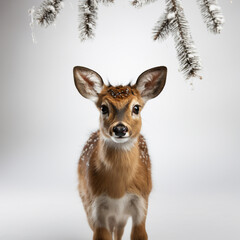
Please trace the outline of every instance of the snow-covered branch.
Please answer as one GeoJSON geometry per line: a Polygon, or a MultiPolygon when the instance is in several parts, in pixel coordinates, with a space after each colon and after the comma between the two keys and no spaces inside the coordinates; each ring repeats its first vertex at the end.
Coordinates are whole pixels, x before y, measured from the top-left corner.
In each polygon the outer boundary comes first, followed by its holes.
{"type": "Polygon", "coordinates": [[[37,23],[42,26],[47,27],[51,24],[56,20],[56,18],[62,9],[64,5],[63,4],[63,0],[45,0],[40,6],[35,13],[35,15],[34,17],[37,23]]]}
{"type": "Polygon", "coordinates": [[[172,30],[173,25],[173,21],[175,18],[175,13],[173,12],[168,12],[166,11],[160,18],[156,24],[153,30],[153,39],[155,40],[159,39],[160,41],[161,39],[163,40],[167,37],[172,30]]]}
{"type": "Polygon", "coordinates": [[[159,20],[154,29],[154,40],[159,39],[164,39],[171,32],[174,37],[176,50],[177,50],[177,56],[179,60],[180,64],[180,69],[183,73],[187,79],[199,76],[198,73],[201,69],[201,66],[199,57],[197,54],[192,37],[190,31],[188,21],[186,20],[184,12],[180,0],[166,0],[166,11],[160,20],[159,20]]]}
{"type": "Polygon", "coordinates": [[[79,33],[80,31],[79,36],[81,41],[84,41],[90,38],[93,38],[95,34],[94,33],[96,27],[97,13],[98,8],[97,4],[98,4],[96,0],[79,0],[79,33]]]}
{"type": "Polygon", "coordinates": [[[220,6],[218,4],[217,0],[197,0],[198,4],[199,4],[204,21],[206,23],[208,30],[214,33],[220,33],[223,27],[224,22],[224,18],[222,14],[220,6]]]}

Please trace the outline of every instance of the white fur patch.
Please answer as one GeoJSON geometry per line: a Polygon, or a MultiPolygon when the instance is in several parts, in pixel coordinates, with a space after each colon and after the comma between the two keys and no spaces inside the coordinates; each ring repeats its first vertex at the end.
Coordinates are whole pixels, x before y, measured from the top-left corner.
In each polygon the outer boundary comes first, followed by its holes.
{"type": "Polygon", "coordinates": [[[109,138],[106,137],[102,134],[103,135],[102,138],[104,140],[105,144],[106,144],[110,147],[127,151],[130,151],[136,142],[137,138],[125,137],[127,138],[117,138],[113,137],[109,138]]]}
{"type": "Polygon", "coordinates": [[[111,231],[115,228],[125,225],[128,217],[132,217],[133,225],[139,225],[143,220],[146,213],[146,203],[143,197],[133,194],[125,194],[122,198],[116,199],[111,198],[106,195],[101,195],[94,199],[92,206],[92,218],[93,222],[96,227],[104,227],[111,231]]]}
{"type": "Polygon", "coordinates": [[[129,132],[126,132],[126,133],[123,137],[119,138],[113,131],[113,136],[110,138],[116,143],[127,143],[125,142],[129,141],[129,132]]]}

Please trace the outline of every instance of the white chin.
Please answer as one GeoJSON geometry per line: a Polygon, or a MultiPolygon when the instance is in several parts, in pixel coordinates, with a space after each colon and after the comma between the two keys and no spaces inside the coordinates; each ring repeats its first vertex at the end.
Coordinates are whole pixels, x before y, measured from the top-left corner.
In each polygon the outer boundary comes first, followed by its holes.
{"type": "Polygon", "coordinates": [[[122,138],[116,137],[111,137],[112,140],[116,143],[125,143],[131,138],[127,137],[120,137],[122,138]]]}

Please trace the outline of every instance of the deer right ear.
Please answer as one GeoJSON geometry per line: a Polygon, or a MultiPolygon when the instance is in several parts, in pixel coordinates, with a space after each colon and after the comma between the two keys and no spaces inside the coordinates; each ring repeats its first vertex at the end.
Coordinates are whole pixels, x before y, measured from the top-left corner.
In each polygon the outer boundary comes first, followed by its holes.
{"type": "Polygon", "coordinates": [[[97,102],[98,98],[98,95],[101,91],[104,85],[103,81],[100,75],[94,71],[90,69],[83,67],[79,66],[75,66],[77,67],[74,67],[73,72],[74,77],[75,85],[79,92],[82,96],[95,102],[97,102]]]}
{"type": "Polygon", "coordinates": [[[143,98],[144,102],[148,101],[150,99],[154,98],[159,95],[159,94],[163,89],[165,85],[167,73],[167,68],[163,66],[158,67],[152,68],[142,73],[138,78],[135,86],[140,93],[142,98],[143,98]]]}

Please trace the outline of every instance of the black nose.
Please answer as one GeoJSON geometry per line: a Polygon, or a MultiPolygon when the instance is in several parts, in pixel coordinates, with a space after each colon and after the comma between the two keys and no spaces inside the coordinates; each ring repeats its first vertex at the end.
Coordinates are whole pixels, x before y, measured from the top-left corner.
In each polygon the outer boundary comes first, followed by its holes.
{"type": "Polygon", "coordinates": [[[119,124],[114,127],[113,128],[113,132],[114,132],[116,136],[121,137],[125,136],[125,135],[128,130],[128,128],[122,124],[119,124]]]}

